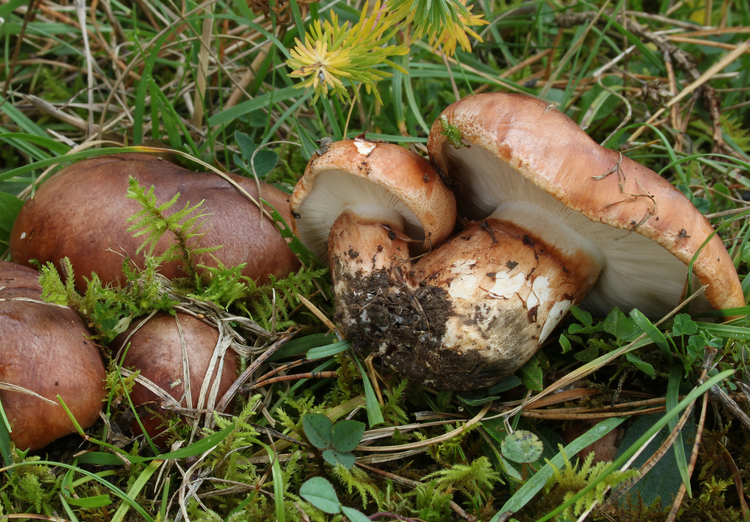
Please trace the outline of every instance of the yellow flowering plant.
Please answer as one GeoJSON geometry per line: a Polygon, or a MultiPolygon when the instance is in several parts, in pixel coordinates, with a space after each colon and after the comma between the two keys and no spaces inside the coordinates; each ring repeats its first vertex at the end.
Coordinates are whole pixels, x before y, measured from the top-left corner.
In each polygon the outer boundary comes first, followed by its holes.
{"type": "Polygon", "coordinates": [[[389,57],[409,54],[409,47],[404,45],[387,45],[397,32],[411,25],[414,38],[428,37],[431,46],[436,48],[442,44],[445,54],[453,55],[458,43],[464,51],[471,51],[469,36],[481,41],[480,36],[469,27],[487,24],[481,15],[472,14],[471,7],[466,7],[466,0],[389,0],[383,4],[378,0],[370,11],[368,2],[363,6],[358,24],[350,28],[348,23],[339,24],[338,17],[332,12],[330,21],[314,20],[304,38],[304,44],[297,38],[286,64],[293,70],[288,76],[305,79],[297,87],[314,89],[314,100],[322,95],[326,98],[330,89],[343,100],[350,100],[344,79],[354,84],[363,83],[368,93],[374,91],[376,98],[381,101],[375,85],[381,79],[392,75],[379,66],[388,65],[401,72],[406,73],[404,69],[391,61],[389,57]]]}
{"type": "MultiPolygon", "coordinates": [[[[408,54],[409,48],[403,45],[382,45],[391,39],[398,28],[392,26],[393,17],[388,16],[378,0],[369,15],[368,2],[364,7],[358,23],[350,28],[348,22],[340,25],[335,13],[331,13],[331,21],[314,20],[305,38],[304,44],[297,38],[295,48],[290,51],[291,58],[287,60],[287,65],[294,70],[288,76],[306,79],[296,86],[315,89],[315,100],[321,95],[327,96],[330,89],[342,99],[350,100],[350,97],[342,80],[346,79],[353,83],[360,82],[364,85],[368,93],[372,91],[376,82],[385,77],[390,77],[391,73],[376,67],[385,63],[395,69],[405,73],[401,67],[391,61],[388,57],[408,54]]],[[[380,99],[376,89],[375,96],[380,99]]]]}

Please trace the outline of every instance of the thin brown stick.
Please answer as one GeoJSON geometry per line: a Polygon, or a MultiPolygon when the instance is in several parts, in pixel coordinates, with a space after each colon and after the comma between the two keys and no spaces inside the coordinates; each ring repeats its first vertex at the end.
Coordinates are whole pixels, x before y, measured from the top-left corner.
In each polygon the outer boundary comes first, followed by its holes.
{"type": "Polygon", "coordinates": [[[308,372],[300,374],[288,375],[280,376],[261,381],[253,384],[250,389],[254,389],[267,386],[274,383],[281,382],[306,379],[327,378],[336,377],[337,371],[321,371],[319,372],[308,372]]]}

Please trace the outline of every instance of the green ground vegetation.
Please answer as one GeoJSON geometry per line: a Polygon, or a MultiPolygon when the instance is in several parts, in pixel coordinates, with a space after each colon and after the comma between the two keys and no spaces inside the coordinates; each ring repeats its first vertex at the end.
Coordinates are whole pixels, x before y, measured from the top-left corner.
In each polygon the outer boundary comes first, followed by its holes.
{"type": "MultiPolygon", "coordinates": [[[[149,256],[145,271],[129,270],[127,286],[114,290],[93,277],[84,295],[70,285],[73,268],[41,267],[47,299],[78,309],[92,327],[110,363],[104,421],[35,453],[19,451],[0,428],[0,517],[79,521],[450,520],[487,521],[580,520],[748,520],[750,481],[750,377],[747,372],[750,332],[746,307],[733,311],[740,318],[724,323],[678,312],[655,324],[636,312],[596,317],[576,308],[547,344],[522,370],[491,388],[473,393],[440,392],[409,382],[370,362],[334,335],[319,316],[333,317],[330,275],[297,240],[290,243],[307,266],[291,276],[261,287],[241,276],[238,267],[218,266],[205,279],[195,275],[196,251],[187,246],[211,221],[196,202],[157,201],[148,188],[134,184],[129,193],[144,209],[122,225],[141,237],[146,254],[161,234],[175,235],[177,246],[162,257],[149,256]],[[174,419],[164,419],[174,451],[160,453],[148,440],[115,434],[110,424],[126,412],[134,375],[125,375],[106,345],[137,316],[180,305],[223,321],[248,345],[241,368],[259,365],[235,398],[232,416],[215,416],[212,428],[197,433],[174,419]],[[575,454],[613,431],[620,449],[614,460],[596,464],[575,454]],[[158,276],[159,264],[182,259],[191,277],[169,283],[158,276]],[[654,439],[645,455],[636,452],[654,439]]],[[[716,227],[739,273],[746,296],[750,293],[750,78],[750,5],[744,0],[473,0],[390,0],[386,2],[284,0],[140,1],[2,0],[0,9],[0,255],[6,260],[10,231],[23,202],[52,170],[92,155],[154,145],[192,168],[198,161],[246,176],[257,176],[289,192],[324,139],[338,140],[363,134],[424,152],[428,129],[447,105],[468,94],[494,91],[526,93],[543,99],[574,119],[598,142],[653,168],[677,187],[716,227]]]]}

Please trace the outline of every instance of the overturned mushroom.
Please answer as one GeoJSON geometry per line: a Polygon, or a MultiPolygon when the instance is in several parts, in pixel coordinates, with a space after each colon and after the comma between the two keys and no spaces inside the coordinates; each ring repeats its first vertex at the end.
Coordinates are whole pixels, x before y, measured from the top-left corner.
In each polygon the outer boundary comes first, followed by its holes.
{"type": "MultiPolygon", "coordinates": [[[[189,240],[188,248],[221,247],[217,250],[197,256],[193,265],[217,266],[217,260],[227,266],[246,264],[242,274],[261,284],[268,284],[270,274],[280,279],[299,267],[298,261],[270,219],[261,217],[259,209],[236,188],[215,173],[196,173],[156,157],[143,154],[122,154],[87,159],[65,168],[39,187],[34,197],[25,203],[15,222],[10,239],[11,254],[14,261],[28,265],[35,259],[41,263],[54,262],[60,267],[60,259],[67,256],[73,264],[77,289],[85,290],[84,278],[95,272],[104,283],[125,283],[122,268],[124,257],[128,256],[139,266],[143,267],[144,255],[135,253],[144,240],[144,236],[134,237],[126,219],[142,210],[139,202],[126,197],[130,176],[147,189],[153,186],[159,205],[169,201],[178,193],[180,201],[164,213],[170,215],[180,210],[190,201],[191,206],[203,201],[200,211],[209,215],[201,231],[204,235],[189,240]]],[[[260,197],[274,206],[288,222],[288,195],[268,184],[260,183],[260,197]]],[[[189,273],[179,261],[162,264],[161,271],[167,278],[184,277],[189,273]]],[[[255,180],[227,174],[258,201],[259,195],[255,180]]],[[[157,244],[154,255],[161,255],[177,240],[174,234],[167,232],[157,244]]]]}
{"type": "MultiPolygon", "coordinates": [[[[442,289],[413,286],[409,244],[416,251],[424,252],[442,241],[452,232],[455,221],[455,199],[426,160],[405,148],[391,144],[358,139],[333,143],[324,154],[313,156],[291,198],[294,232],[321,258],[330,262],[336,297],[336,317],[338,325],[357,347],[375,349],[388,363],[395,346],[402,344],[434,344],[439,337],[432,330],[432,324],[442,325],[450,312],[440,294],[445,293],[442,289]],[[433,315],[441,319],[435,322],[433,315]]],[[[397,361],[394,367],[403,372],[397,361]]]]}
{"type": "MultiPolygon", "coordinates": [[[[136,382],[131,394],[131,399],[141,415],[140,420],[150,437],[156,437],[157,444],[163,445],[167,440],[160,435],[170,416],[196,417],[211,410],[236,379],[238,368],[236,357],[224,346],[218,346],[219,332],[211,326],[187,314],[177,313],[174,317],[159,312],[141,326],[138,320],[134,321],[129,329],[117,337],[109,347],[116,351],[128,350],[122,363],[123,367],[139,370],[144,383],[136,382]]],[[[132,424],[132,430],[137,434],[141,430],[135,420],[132,424]]]]}
{"type": "Polygon", "coordinates": [[[456,195],[460,216],[475,220],[468,228],[415,265],[417,280],[447,290],[455,314],[448,319],[439,359],[464,360],[460,367],[443,367],[432,379],[456,389],[488,386],[522,366],[536,351],[573,304],[579,304],[601,316],[615,306],[625,310],[638,308],[649,317],[659,317],[678,305],[687,279],[687,264],[698,254],[693,267],[694,279],[709,287],[693,309],[731,308],[745,305],[737,273],[719,237],[715,236],[701,249],[703,242],[714,232],[709,222],[676,188],[647,168],[595,143],[567,116],[530,97],[506,94],[483,94],[465,98],[447,108],[431,129],[428,146],[431,158],[441,170],[457,182],[456,195]]]}
{"type": "Polygon", "coordinates": [[[29,268],[0,260],[0,395],[3,409],[12,429],[10,436],[16,447],[22,450],[42,448],[58,438],[76,431],[73,423],[55,397],[59,395],[68,407],[76,421],[84,428],[90,427],[98,418],[105,396],[105,370],[98,347],[89,339],[91,335],[82,319],[72,309],[42,301],[38,272],[29,268]]]}

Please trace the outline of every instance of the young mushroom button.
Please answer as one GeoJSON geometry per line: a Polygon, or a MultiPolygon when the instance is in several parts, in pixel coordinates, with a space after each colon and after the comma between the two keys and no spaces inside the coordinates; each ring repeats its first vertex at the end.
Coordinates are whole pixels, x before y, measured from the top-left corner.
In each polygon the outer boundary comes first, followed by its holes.
{"type": "Polygon", "coordinates": [[[462,365],[454,384],[459,388],[485,387],[517,369],[531,357],[574,303],[596,314],[604,315],[615,306],[627,312],[635,307],[651,318],[659,318],[674,308],[682,298],[688,274],[687,266],[693,259],[693,282],[709,286],[690,310],[723,309],[745,305],[737,273],[718,235],[701,245],[714,233],[710,224],[676,188],[651,170],[611,150],[599,146],[568,117],[543,102],[526,96],[494,93],[468,97],[448,107],[432,127],[428,143],[429,154],[438,167],[458,183],[455,191],[460,216],[475,220],[468,228],[415,265],[417,280],[447,290],[455,313],[448,321],[442,350],[458,352],[469,363],[462,365]]]}
{"type": "Polygon", "coordinates": [[[291,196],[292,226],[295,233],[320,259],[326,259],[330,264],[334,286],[337,324],[357,348],[371,348],[397,371],[410,375],[407,366],[390,360],[394,351],[421,343],[439,343],[439,336],[432,329],[432,325],[444,323],[444,318],[437,320],[430,314],[446,311],[438,305],[443,301],[434,297],[434,290],[444,294],[445,290],[420,288],[414,284],[411,257],[424,253],[447,238],[454,228],[456,215],[454,196],[425,159],[403,147],[391,144],[357,139],[332,143],[322,155],[314,155],[291,196]]]}

